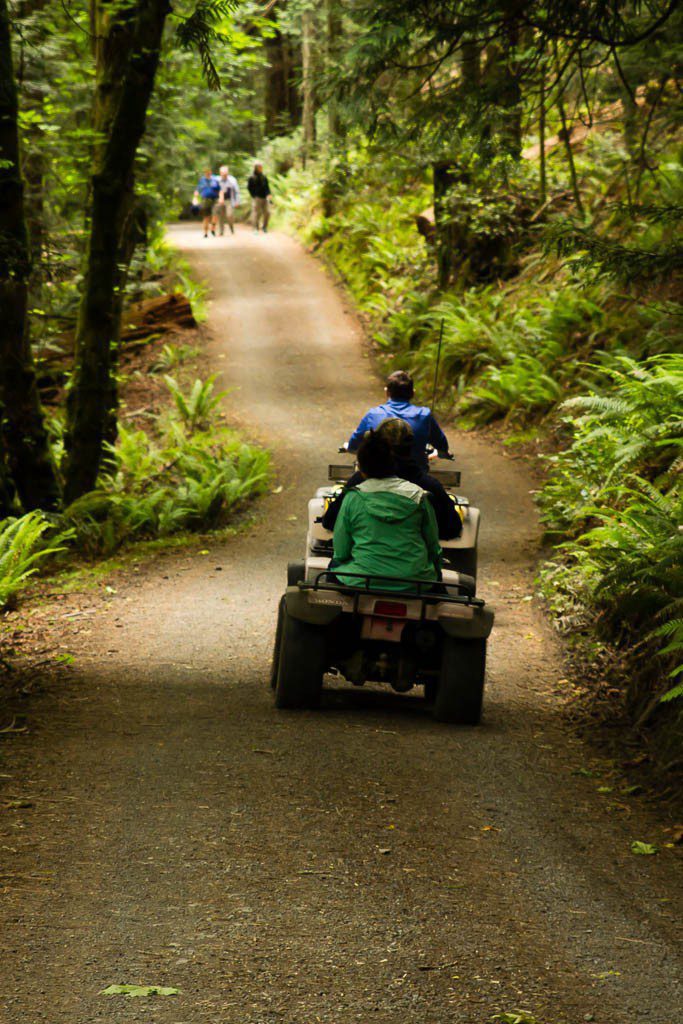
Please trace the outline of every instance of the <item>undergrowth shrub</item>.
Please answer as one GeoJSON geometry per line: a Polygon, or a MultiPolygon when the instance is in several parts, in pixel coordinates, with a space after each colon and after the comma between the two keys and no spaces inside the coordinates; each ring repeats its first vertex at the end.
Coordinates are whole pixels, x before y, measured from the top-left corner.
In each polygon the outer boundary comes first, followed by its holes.
{"type": "Polygon", "coordinates": [[[210,529],[226,521],[227,514],[264,491],[269,475],[269,455],[263,450],[246,444],[234,433],[223,427],[200,431],[172,421],[166,434],[157,442],[142,431],[120,429],[118,444],[110,449],[114,467],[101,477],[98,489],[79,498],[66,509],[62,518],[73,530],[76,545],[88,555],[110,554],[127,541],[168,536],[177,532],[210,529]]]}
{"type": "Polygon", "coordinates": [[[71,542],[87,556],[109,555],[126,542],[164,537],[183,531],[198,531],[214,528],[226,522],[229,515],[265,490],[270,475],[270,457],[265,450],[245,443],[237,434],[219,423],[217,412],[222,395],[214,390],[215,377],[195,381],[187,393],[172,377],[164,379],[174,402],[171,411],[158,417],[152,433],[120,426],[116,444],[109,446],[106,469],[100,475],[97,489],[80,497],[55,519],[55,528],[70,531],[71,542]]]}
{"type": "Polygon", "coordinates": [[[650,715],[663,695],[670,699],[683,694],[681,687],[672,688],[683,667],[683,501],[679,476],[683,463],[683,356],[671,353],[640,363],[623,356],[602,375],[602,391],[570,400],[563,405],[565,427],[573,432],[567,449],[549,458],[550,476],[540,496],[541,515],[550,533],[562,541],[541,575],[543,590],[564,629],[576,634],[592,633],[596,627],[600,636],[631,651],[637,668],[627,688],[627,698],[641,717],[650,715]]]}
{"type": "Polygon", "coordinates": [[[42,513],[34,511],[17,518],[8,518],[0,523],[0,609],[11,605],[16,596],[29,580],[51,556],[64,548],[64,543],[72,538],[71,532],[60,531],[56,536],[50,523],[42,513]]]}

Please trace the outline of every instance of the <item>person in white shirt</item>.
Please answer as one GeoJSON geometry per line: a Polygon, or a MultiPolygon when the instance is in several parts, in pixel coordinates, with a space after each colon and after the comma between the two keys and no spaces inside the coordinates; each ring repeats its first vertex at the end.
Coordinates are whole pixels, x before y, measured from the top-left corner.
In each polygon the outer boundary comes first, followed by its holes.
{"type": "Polygon", "coordinates": [[[224,165],[220,167],[220,172],[217,181],[219,189],[219,194],[214,204],[213,215],[215,224],[218,228],[220,236],[224,235],[225,223],[229,225],[231,233],[234,233],[234,210],[240,203],[240,192],[236,178],[230,174],[228,166],[224,165]]]}

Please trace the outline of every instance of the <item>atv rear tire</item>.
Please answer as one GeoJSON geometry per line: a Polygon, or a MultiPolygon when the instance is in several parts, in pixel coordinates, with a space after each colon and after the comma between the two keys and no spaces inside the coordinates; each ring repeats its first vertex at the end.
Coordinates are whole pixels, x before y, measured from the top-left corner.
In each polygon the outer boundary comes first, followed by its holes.
{"type": "Polygon", "coordinates": [[[273,653],[270,674],[270,685],[271,689],[275,690],[278,672],[283,624],[285,605],[284,595],[280,600],[278,607],[277,619],[273,653]]]}
{"type": "Polygon", "coordinates": [[[283,606],[282,623],[278,670],[275,685],[275,705],[279,708],[296,708],[315,707],[319,703],[322,686],[322,679],[326,664],[326,640],[324,628],[292,618],[283,606]]]}
{"type": "Polygon", "coordinates": [[[287,566],[287,586],[296,586],[301,581],[305,579],[305,562],[290,562],[287,566]]]}
{"type": "Polygon", "coordinates": [[[486,639],[457,639],[445,636],[443,643],[442,662],[438,688],[434,704],[433,715],[436,720],[476,726],[481,720],[485,677],[486,653],[486,639]]]}
{"type": "Polygon", "coordinates": [[[449,568],[469,576],[473,577],[476,582],[477,572],[478,553],[476,548],[462,549],[453,548],[455,549],[446,549],[445,567],[449,568]]]}

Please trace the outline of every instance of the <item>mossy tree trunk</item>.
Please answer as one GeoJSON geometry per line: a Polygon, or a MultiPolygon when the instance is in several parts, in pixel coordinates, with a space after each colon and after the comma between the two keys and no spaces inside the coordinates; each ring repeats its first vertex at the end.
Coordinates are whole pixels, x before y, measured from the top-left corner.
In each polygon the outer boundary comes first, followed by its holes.
{"type": "Polygon", "coordinates": [[[300,73],[300,55],[288,36],[277,30],[273,36],[266,39],[264,44],[267,62],[264,87],[265,131],[267,136],[281,135],[286,133],[301,122],[301,100],[296,78],[300,73]]]}
{"type": "Polygon", "coordinates": [[[91,186],[91,213],[84,282],[76,335],[76,358],[73,383],[68,402],[67,455],[65,469],[65,497],[69,502],[95,486],[106,440],[113,436],[112,421],[116,405],[113,353],[120,333],[121,295],[130,249],[127,231],[133,211],[133,175],[136,152],[141,139],[158,65],[163,31],[170,8],[169,0],[143,0],[122,10],[120,4],[99,2],[96,7],[98,82],[93,120],[107,129],[102,143],[95,153],[91,186]]]}
{"type": "Polygon", "coordinates": [[[312,157],[315,145],[315,105],[314,60],[314,11],[308,6],[302,11],[302,103],[303,111],[302,116],[303,138],[302,161],[305,168],[308,160],[312,157]]]}
{"type": "Polygon", "coordinates": [[[434,217],[436,233],[437,279],[439,289],[445,289],[450,281],[455,259],[455,233],[449,199],[450,188],[460,179],[455,163],[445,160],[434,163],[432,169],[433,177],[434,217]]]}
{"type": "MultiPolygon", "coordinates": [[[[325,8],[326,22],[326,69],[328,76],[337,71],[342,57],[344,40],[342,10],[340,0],[326,0],[325,8]]],[[[330,141],[333,146],[344,141],[344,132],[338,100],[328,87],[327,110],[330,141]]]]}
{"type": "Polygon", "coordinates": [[[13,480],[22,505],[26,510],[56,508],[60,501],[60,488],[49,445],[37,388],[28,328],[28,290],[31,267],[28,235],[25,218],[17,123],[18,107],[11,48],[9,13],[7,0],[0,0],[0,375],[1,433],[8,471],[1,474],[4,492],[9,486],[8,476],[13,480]]]}

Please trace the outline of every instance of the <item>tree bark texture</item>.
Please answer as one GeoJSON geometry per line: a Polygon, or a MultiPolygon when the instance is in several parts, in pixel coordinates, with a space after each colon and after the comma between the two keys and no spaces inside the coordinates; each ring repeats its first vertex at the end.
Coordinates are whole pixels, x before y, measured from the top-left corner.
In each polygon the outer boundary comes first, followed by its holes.
{"type": "Polygon", "coordinates": [[[448,287],[453,267],[454,259],[455,234],[448,202],[448,192],[458,179],[458,173],[454,163],[446,161],[442,161],[433,164],[434,217],[436,232],[436,246],[438,281],[439,290],[448,287]]]}
{"type": "Polygon", "coordinates": [[[18,105],[12,58],[7,0],[0,0],[0,325],[0,402],[2,406],[1,434],[9,471],[24,509],[55,509],[60,503],[60,488],[50,450],[37,388],[35,370],[32,358],[27,318],[28,288],[31,269],[28,234],[25,221],[17,123],[18,105]]]}
{"type": "Polygon", "coordinates": [[[315,143],[315,110],[314,87],[313,58],[314,33],[313,14],[312,9],[308,8],[302,12],[302,93],[303,115],[303,141],[302,160],[304,167],[313,154],[315,143]]]}
{"type": "Polygon", "coordinates": [[[266,56],[268,65],[265,76],[265,130],[267,136],[285,134],[301,122],[301,101],[296,79],[300,69],[300,63],[289,38],[278,31],[274,36],[265,41],[266,56]]]}
{"type": "MultiPolygon", "coordinates": [[[[343,50],[343,23],[341,5],[339,0],[326,0],[326,68],[328,76],[332,74],[337,70],[343,50]]],[[[343,140],[344,134],[339,107],[336,97],[328,87],[327,105],[328,121],[328,130],[331,144],[333,145],[343,140]]]]}
{"type": "Polygon", "coordinates": [[[545,147],[546,143],[546,73],[545,66],[542,62],[540,73],[540,95],[539,118],[539,147],[540,169],[540,194],[541,202],[545,204],[547,197],[547,168],[545,147]]]}
{"type": "Polygon", "coordinates": [[[103,442],[112,436],[111,418],[115,403],[112,351],[117,341],[120,328],[122,286],[126,270],[127,226],[132,213],[134,159],[144,131],[146,114],[158,65],[163,29],[170,7],[168,0],[140,0],[133,8],[134,22],[124,13],[122,25],[118,19],[119,4],[102,4],[99,18],[109,36],[98,44],[98,57],[101,61],[94,118],[108,127],[104,142],[95,155],[91,191],[91,216],[84,282],[76,335],[76,358],[73,385],[69,396],[65,496],[68,502],[95,487],[103,453],[103,442]]]}

